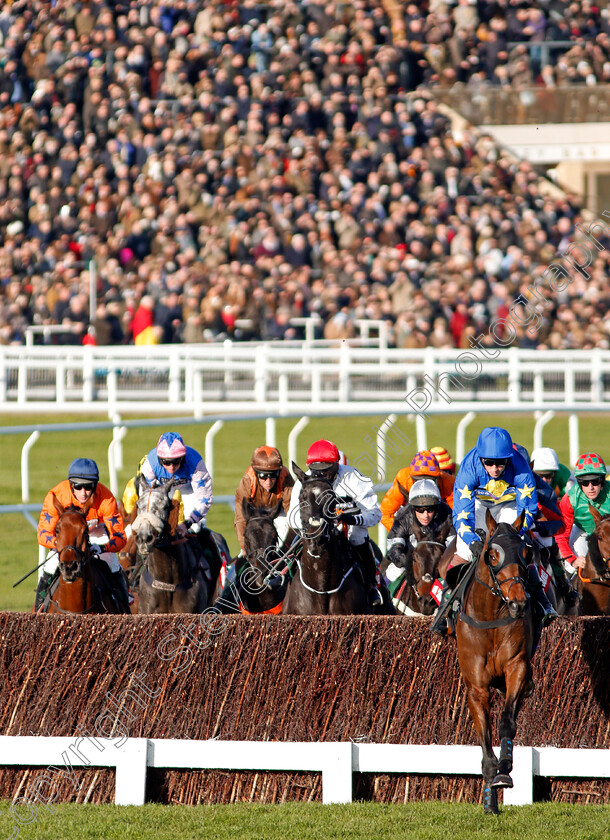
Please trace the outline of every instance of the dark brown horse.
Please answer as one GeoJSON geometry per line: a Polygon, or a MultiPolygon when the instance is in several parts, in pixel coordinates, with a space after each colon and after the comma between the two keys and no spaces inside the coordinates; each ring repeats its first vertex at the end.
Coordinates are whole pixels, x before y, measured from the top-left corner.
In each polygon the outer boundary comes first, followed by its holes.
{"type": "Polygon", "coordinates": [[[336,528],[336,511],[340,506],[328,480],[308,475],[293,463],[293,471],[301,482],[300,509],[302,528],[300,534],[303,545],[301,558],[296,561],[297,568],[288,588],[283,607],[283,614],[312,615],[338,615],[371,614],[376,611],[368,604],[368,594],[361,573],[351,552],[348,540],[336,528]]]}
{"type": "Polygon", "coordinates": [[[60,572],[57,586],[51,594],[47,613],[103,613],[122,614],[123,610],[119,602],[112,592],[112,586],[103,569],[104,561],[92,561],[86,515],[92,500],[82,509],[73,505],[64,508],[55,497],[54,504],[59,514],[55,533],[60,572]]]}
{"type": "Polygon", "coordinates": [[[141,478],[137,506],[138,514],[132,526],[137,552],[143,563],[139,587],[139,614],[176,613],[202,613],[211,603],[214,585],[208,580],[202,567],[196,539],[177,536],[177,530],[179,511],[179,500],[170,497],[174,484],[174,478],[161,487],[150,488],[141,478]]]}
{"type": "Polygon", "coordinates": [[[224,612],[240,612],[246,614],[281,613],[287,586],[289,568],[284,557],[295,535],[291,529],[280,545],[274,521],[282,509],[282,501],[273,507],[256,507],[247,498],[241,502],[245,523],[243,556],[236,558],[236,579],[235,584],[224,589],[220,601],[215,603],[224,612]]]}
{"type": "Polygon", "coordinates": [[[579,583],[578,587],[581,594],[581,600],[579,604],[579,615],[610,615],[610,515],[602,516],[594,507],[588,506],[595,523],[595,529],[587,538],[589,549],[587,553],[585,568],[578,570],[579,583]]]}
{"type": "MultiPolygon", "coordinates": [[[[412,617],[433,615],[437,604],[430,593],[435,580],[440,577],[439,564],[446,547],[446,540],[452,528],[452,521],[450,516],[433,538],[425,535],[414,515],[413,519],[411,549],[409,558],[405,557],[405,574],[394,593],[392,601],[398,613],[412,617]]],[[[386,572],[388,564],[385,560],[381,567],[382,574],[386,572]]]]}
{"type": "Polygon", "coordinates": [[[511,778],[513,746],[517,725],[517,716],[522,702],[533,690],[531,661],[534,643],[534,623],[530,599],[526,591],[526,560],[528,548],[519,535],[523,522],[523,512],[513,524],[497,523],[487,510],[486,521],[488,533],[479,561],[466,589],[456,628],[459,665],[467,690],[469,710],[483,751],[482,770],[484,781],[484,807],[486,813],[498,814],[497,789],[514,786],[511,778]],[[499,762],[493,751],[490,721],[490,688],[496,688],[505,698],[499,729],[501,744],[499,762]]]}

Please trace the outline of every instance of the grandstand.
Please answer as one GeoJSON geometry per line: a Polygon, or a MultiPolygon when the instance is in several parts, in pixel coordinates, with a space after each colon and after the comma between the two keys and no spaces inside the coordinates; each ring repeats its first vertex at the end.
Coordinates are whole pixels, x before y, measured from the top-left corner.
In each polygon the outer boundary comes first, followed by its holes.
{"type": "MultiPolygon", "coordinates": [[[[550,0],[535,4],[515,0],[401,3],[397,0],[229,2],[94,0],[17,0],[0,10],[0,343],[98,344],[102,345],[298,339],[308,335],[337,341],[363,335],[362,323],[375,322],[390,347],[462,348],[507,314],[516,296],[527,295],[531,281],[578,237],[577,224],[591,220],[578,193],[586,192],[592,211],[602,214],[607,164],[598,159],[594,169],[573,165],[566,192],[543,177],[556,158],[522,160],[503,144],[501,129],[519,124],[532,134],[531,120],[592,122],[607,119],[610,49],[608,9],[591,3],[550,0]]],[[[561,293],[548,294],[541,326],[535,334],[519,325],[513,344],[524,349],[608,349],[607,274],[610,240],[600,225],[594,259],[561,293]]]]}

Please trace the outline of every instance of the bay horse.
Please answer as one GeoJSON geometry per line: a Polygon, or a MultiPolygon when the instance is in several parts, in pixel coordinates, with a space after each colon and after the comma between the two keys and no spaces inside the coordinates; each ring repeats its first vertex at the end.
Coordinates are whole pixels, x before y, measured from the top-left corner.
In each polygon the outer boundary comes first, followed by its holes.
{"type": "Polygon", "coordinates": [[[581,597],[578,607],[578,614],[582,616],[605,615],[610,615],[610,515],[601,515],[594,507],[588,506],[595,523],[595,529],[587,538],[588,548],[585,567],[578,570],[578,587],[581,597]]]}
{"type": "Polygon", "coordinates": [[[96,613],[123,614],[124,610],[113,592],[111,583],[104,571],[105,560],[96,561],[92,559],[86,515],[93,500],[92,496],[83,508],[72,505],[64,507],[54,496],[54,505],[59,515],[55,531],[55,549],[58,555],[59,567],[59,576],[56,588],[51,592],[47,613],[96,613]]]}
{"type": "Polygon", "coordinates": [[[296,560],[296,571],[288,587],[282,610],[283,614],[312,615],[338,615],[373,614],[377,611],[368,602],[368,593],[359,568],[351,552],[347,538],[340,533],[336,526],[336,511],[340,505],[329,481],[323,478],[308,475],[293,463],[293,471],[302,484],[300,503],[302,550],[301,558],[296,560]]]}
{"type": "Polygon", "coordinates": [[[180,501],[170,496],[175,484],[174,477],[163,486],[150,488],[144,478],[140,477],[137,515],[132,525],[138,556],[144,561],[139,586],[139,614],[179,613],[201,613],[210,605],[213,592],[213,583],[209,582],[200,563],[200,553],[194,543],[199,543],[196,539],[177,536],[176,531],[178,523],[180,501]]]}
{"type": "MultiPolygon", "coordinates": [[[[430,616],[436,611],[437,603],[430,593],[435,581],[440,576],[439,563],[446,549],[446,541],[453,526],[451,516],[446,521],[432,539],[426,534],[414,515],[413,520],[410,559],[406,561],[405,572],[391,600],[398,613],[411,617],[430,616]]],[[[381,572],[385,573],[389,564],[386,559],[381,566],[381,572]]]]}
{"type": "Polygon", "coordinates": [[[497,789],[512,786],[513,742],[516,733],[518,713],[523,700],[533,692],[532,667],[531,662],[534,650],[534,619],[529,595],[526,591],[528,546],[519,535],[524,519],[524,512],[512,523],[496,523],[488,509],[486,515],[487,535],[480,558],[465,590],[462,609],[457,615],[456,632],[459,666],[467,691],[469,711],[483,751],[482,772],[484,783],[484,809],[486,813],[498,814],[497,789]],[[499,761],[493,752],[490,719],[490,688],[496,688],[505,698],[499,729],[501,744],[499,761]]]}

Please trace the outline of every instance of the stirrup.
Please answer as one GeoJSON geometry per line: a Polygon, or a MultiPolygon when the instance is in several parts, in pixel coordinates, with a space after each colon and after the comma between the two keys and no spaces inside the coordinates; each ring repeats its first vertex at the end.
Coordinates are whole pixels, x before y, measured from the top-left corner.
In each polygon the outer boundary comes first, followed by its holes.
{"type": "Polygon", "coordinates": [[[383,598],[377,586],[371,586],[369,589],[369,605],[374,607],[383,605],[383,598]]]}

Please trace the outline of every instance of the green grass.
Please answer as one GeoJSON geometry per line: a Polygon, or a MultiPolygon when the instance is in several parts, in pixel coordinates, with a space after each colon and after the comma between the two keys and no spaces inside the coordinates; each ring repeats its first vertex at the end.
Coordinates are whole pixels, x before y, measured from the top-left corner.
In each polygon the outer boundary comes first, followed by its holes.
{"type": "MultiPolygon", "coordinates": [[[[120,807],[109,805],[59,805],[55,815],[40,807],[35,822],[21,828],[19,838],[42,840],[91,840],[131,838],[157,840],[198,840],[203,837],[213,840],[331,840],[410,840],[471,840],[514,840],[521,837],[530,840],[555,840],[560,837],[568,837],[572,840],[600,840],[607,837],[610,820],[610,806],[577,806],[547,803],[521,807],[503,808],[499,817],[485,816],[481,807],[462,803],[416,803],[404,805],[387,805],[364,803],[340,806],[326,806],[318,804],[288,803],[280,805],[241,804],[197,807],[150,805],[139,807],[120,807]]],[[[0,836],[8,840],[15,825],[4,802],[0,807],[0,836]]]]}
{"type": "MultiPolygon", "coordinates": [[[[42,433],[30,452],[30,501],[41,502],[49,488],[65,477],[70,460],[78,456],[92,457],[98,462],[103,483],[108,483],[107,449],[112,437],[109,430],[42,433]]],[[[36,564],[38,555],[35,531],[22,515],[0,516],[0,609],[29,610],[33,602],[35,575],[13,590],[12,584],[36,564]]],[[[263,421],[240,421],[226,424],[215,437],[215,466],[214,489],[216,494],[233,494],[241,476],[249,464],[253,448],[265,442],[265,425],[263,421]]],[[[367,436],[375,437],[373,426],[380,425],[384,416],[373,417],[331,418],[313,419],[300,435],[298,457],[300,465],[304,466],[306,449],[313,440],[324,437],[334,440],[353,464],[363,453],[376,460],[374,447],[364,442],[367,436]]],[[[0,435],[0,504],[12,504],[21,502],[20,452],[29,434],[0,435]]],[[[120,473],[121,489],[134,473],[141,456],[152,448],[161,432],[171,427],[161,418],[158,426],[130,429],[123,441],[124,468],[120,473]]],[[[473,446],[483,425],[506,425],[515,440],[531,449],[534,423],[530,413],[521,415],[480,415],[467,430],[466,448],[473,446]]],[[[608,415],[582,415],[580,427],[580,451],[597,450],[606,438],[608,415]]],[[[454,454],[455,431],[459,416],[444,416],[431,419],[427,428],[429,445],[444,445],[454,454]]],[[[105,420],[104,416],[0,415],[0,425],[12,426],[105,420]]],[[[557,416],[545,427],[545,445],[554,446],[564,464],[568,462],[568,416],[557,416]]],[[[212,506],[208,521],[209,526],[225,535],[233,553],[237,551],[232,512],[225,505],[212,506]]],[[[203,453],[205,436],[210,424],[204,421],[199,425],[177,426],[187,443],[203,453]]],[[[290,419],[276,421],[277,444],[286,459],[288,434],[296,421],[290,419]]],[[[416,450],[415,442],[389,464],[388,479],[392,479],[397,469],[407,464],[416,450]]],[[[411,416],[398,418],[397,427],[411,441],[416,440],[415,425],[411,416]]],[[[600,454],[610,459],[602,444],[600,454]]]]}

